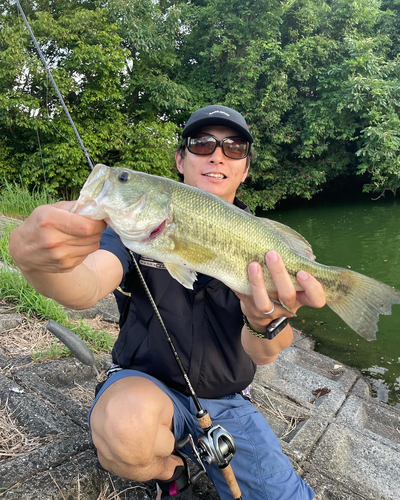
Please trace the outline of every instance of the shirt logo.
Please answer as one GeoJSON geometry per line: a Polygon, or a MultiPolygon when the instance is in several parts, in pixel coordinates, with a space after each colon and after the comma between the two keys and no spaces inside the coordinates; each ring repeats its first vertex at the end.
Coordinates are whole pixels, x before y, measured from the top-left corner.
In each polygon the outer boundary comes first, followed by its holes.
{"type": "Polygon", "coordinates": [[[157,269],[166,269],[165,265],[161,262],[156,261],[152,259],[145,257],[142,256],[139,260],[139,264],[149,267],[157,269]]]}

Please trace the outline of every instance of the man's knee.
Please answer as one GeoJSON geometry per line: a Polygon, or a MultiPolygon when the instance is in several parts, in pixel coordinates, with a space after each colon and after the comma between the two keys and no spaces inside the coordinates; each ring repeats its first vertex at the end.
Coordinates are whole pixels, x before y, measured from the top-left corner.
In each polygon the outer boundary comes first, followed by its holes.
{"type": "Polygon", "coordinates": [[[147,379],[139,377],[127,377],[114,383],[102,394],[92,411],[90,422],[93,441],[98,451],[99,459],[103,466],[108,465],[110,461],[121,461],[127,464],[137,465],[151,461],[154,454],[154,446],[161,425],[171,430],[173,417],[173,406],[169,397],[157,386],[147,379]]]}

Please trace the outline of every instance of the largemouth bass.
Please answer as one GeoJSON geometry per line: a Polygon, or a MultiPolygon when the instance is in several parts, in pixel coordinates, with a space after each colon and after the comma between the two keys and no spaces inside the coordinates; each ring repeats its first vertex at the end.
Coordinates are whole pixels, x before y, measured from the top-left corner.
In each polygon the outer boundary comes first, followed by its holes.
{"type": "Polygon", "coordinates": [[[264,218],[259,218],[210,193],[172,180],[143,173],[124,168],[112,168],[99,164],[93,170],[83,187],[73,212],[95,219],[104,219],[117,233],[126,247],[139,254],[163,262],[171,275],[187,288],[192,288],[198,272],[217,278],[233,290],[245,294],[252,294],[247,272],[248,263],[258,261],[263,269],[266,287],[269,294],[274,294],[276,289],[264,260],[265,253],[273,249],[280,254],[297,290],[302,290],[296,279],[297,272],[303,270],[314,276],[323,285],[328,306],[336,313],[357,333],[368,340],[375,340],[380,314],[389,315],[393,304],[400,304],[400,292],[385,284],[350,270],[321,264],[314,261],[311,246],[301,235],[283,224],[264,218]]]}

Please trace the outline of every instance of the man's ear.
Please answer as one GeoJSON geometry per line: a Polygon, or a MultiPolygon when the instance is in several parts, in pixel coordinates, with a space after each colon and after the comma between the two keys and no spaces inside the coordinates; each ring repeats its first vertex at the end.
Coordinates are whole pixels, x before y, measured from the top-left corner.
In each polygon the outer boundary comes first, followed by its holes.
{"type": "Polygon", "coordinates": [[[246,179],[248,175],[249,171],[250,163],[247,163],[246,161],[246,167],[244,172],[242,178],[241,182],[243,183],[246,179]]]}
{"type": "Polygon", "coordinates": [[[184,164],[183,159],[179,151],[178,150],[175,154],[175,156],[176,166],[179,172],[183,175],[184,171],[184,164]]]}

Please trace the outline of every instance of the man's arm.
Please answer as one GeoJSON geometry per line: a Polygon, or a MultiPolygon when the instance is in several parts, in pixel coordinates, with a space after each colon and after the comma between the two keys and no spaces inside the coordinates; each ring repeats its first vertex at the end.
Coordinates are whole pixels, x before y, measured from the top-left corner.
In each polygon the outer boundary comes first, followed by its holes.
{"type": "MultiPolygon", "coordinates": [[[[275,252],[268,252],[266,256],[266,264],[276,285],[278,298],[294,313],[303,305],[319,308],[324,306],[326,302],[325,295],[321,284],[308,273],[301,271],[297,274],[297,279],[304,291],[296,292],[295,288],[279,254],[275,252]]],[[[251,296],[237,294],[241,300],[242,311],[247,318],[251,329],[261,333],[266,332],[268,325],[275,319],[285,316],[290,316],[286,309],[279,305],[272,302],[266,290],[261,266],[254,262],[247,267],[253,295],[251,296]],[[269,315],[264,315],[262,311],[272,311],[269,315]]],[[[267,364],[275,360],[280,351],[290,346],[293,340],[293,331],[289,324],[271,340],[259,338],[250,332],[245,325],[242,330],[242,343],[245,350],[257,365],[267,364]]]]}
{"type": "Polygon", "coordinates": [[[101,235],[106,227],[105,221],[95,221],[69,212],[75,202],[63,202],[52,205],[46,205],[39,207],[19,226],[10,234],[10,253],[26,278],[38,292],[68,307],[82,309],[90,307],[117,287],[122,279],[122,266],[118,258],[110,252],[98,249],[101,235]]]}

